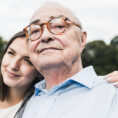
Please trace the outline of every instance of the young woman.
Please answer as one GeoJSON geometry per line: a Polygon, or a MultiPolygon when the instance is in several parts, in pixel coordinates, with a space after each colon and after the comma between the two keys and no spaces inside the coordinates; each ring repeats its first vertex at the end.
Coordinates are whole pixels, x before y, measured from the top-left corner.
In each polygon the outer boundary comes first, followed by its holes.
{"type": "Polygon", "coordinates": [[[16,34],[10,39],[10,40],[7,45],[4,53],[1,65],[0,85],[0,118],[16,118],[14,117],[21,118],[21,117],[22,114],[26,103],[30,97],[33,93],[34,89],[34,84],[38,82],[43,79],[42,77],[37,71],[32,64],[28,55],[28,51],[27,42],[24,32],[20,32],[16,34]]]}

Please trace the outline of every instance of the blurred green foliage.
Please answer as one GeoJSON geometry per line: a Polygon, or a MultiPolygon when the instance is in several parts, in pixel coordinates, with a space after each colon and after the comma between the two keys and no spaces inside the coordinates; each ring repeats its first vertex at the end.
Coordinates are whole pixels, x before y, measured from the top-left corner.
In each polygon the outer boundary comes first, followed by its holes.
{"type": "Polygon", "coordinates": [[[88,43],[86,46],[85,50],[83,51],[82,58],[83,66],[85,67],[91,65],[93,65],[97,74],[102,75],[108,74],[109,73],[115,70],[118,70],[118,36],[117,36],[115,37],[111,40],[111,41],[109,45],[108,45],[102,40],[96,40],[88,43]]]}

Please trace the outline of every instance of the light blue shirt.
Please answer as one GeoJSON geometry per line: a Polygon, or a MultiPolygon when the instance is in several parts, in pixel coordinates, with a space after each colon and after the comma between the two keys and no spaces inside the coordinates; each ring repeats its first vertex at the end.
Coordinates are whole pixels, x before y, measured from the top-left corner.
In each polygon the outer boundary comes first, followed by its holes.
{"type": "Polygon", "coordinates": [[[61,84],[56,86],[49,90],[50,91],[45,90],[45,82],[44,80],[35,85],[35,92],[28,103],[24,112],[23,118],[118,118],[118,89],[113,86],[113,85],[106,82],[103,78],[103,76],[97,76],[92,66],[91,66],[82,70],[61,84]]]}

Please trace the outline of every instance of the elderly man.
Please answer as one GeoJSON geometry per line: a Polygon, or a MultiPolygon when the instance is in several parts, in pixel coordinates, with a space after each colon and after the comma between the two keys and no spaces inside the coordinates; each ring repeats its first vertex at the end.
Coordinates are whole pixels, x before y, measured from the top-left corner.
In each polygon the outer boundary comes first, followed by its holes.
{"type": "Polygon", "coordinates": [[[81,59],[81,54],[85,46],[87,34],[82,28],[82,26],[78,18],[69,10],[60,5],[55,4],[51,3],[52,4],[47,4],[38,9],[33,16],[31,20],[31,24],[24,29],[29,39],[29,51],[30,57],[33,63],[39,72],[44,76],[45,80],[44,80],[35,85],[35,93],[29,101],[24,112],[23,118],[82,118],[118,118],[118,90],[112,84],[108,83],[104,80],[102,76],[97,76],[92,66],[83,69],[81,59]]]}

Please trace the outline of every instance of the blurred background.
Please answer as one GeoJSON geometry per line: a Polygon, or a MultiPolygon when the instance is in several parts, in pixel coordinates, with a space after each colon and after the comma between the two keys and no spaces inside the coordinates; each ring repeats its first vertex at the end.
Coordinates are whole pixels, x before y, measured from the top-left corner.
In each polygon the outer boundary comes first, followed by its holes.
{"type": "Polygon", "coordinates": [[[72,10],[79,18],[82,23],[84,28],[87,32],[88,34],[86,47],[82,55],[82,58],[84,67],[91,65],[93,65],[97,73],[103,75],[118,69],[118,1],[116,0],[57,0],[7,0],[0,0],[0,61],[1,63],[2,54],[6,44],[9,39],[17,32],[21,30],[27,25],[28,25],[32,16],[32,15],[40,6],[46,2],[56,2],[61,4],[72,10]]]}

